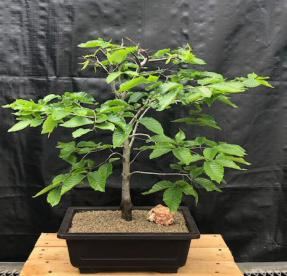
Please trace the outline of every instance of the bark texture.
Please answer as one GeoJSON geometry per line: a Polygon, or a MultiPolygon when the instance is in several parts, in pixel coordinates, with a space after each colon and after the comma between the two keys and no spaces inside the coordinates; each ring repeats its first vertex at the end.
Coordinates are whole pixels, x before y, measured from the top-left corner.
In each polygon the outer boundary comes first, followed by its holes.
{"type": "Polygon", "coordinates": [[[121,217],[127,221],[131,221],[132,219],[132,203],[130,193],[130,156],[131,148],[129,144],[129,140],[126,140],[124,144],[123,151],[123,160],[122,181],[122,189],[121,210],[121,217]]]}

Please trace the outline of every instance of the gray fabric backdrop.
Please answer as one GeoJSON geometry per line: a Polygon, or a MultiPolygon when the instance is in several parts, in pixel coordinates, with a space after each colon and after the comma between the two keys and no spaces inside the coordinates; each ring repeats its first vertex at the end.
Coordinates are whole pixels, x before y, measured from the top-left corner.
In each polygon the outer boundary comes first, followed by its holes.
{"type": "MultiPolygon", "coordinates": [[[[184,204],[190,206],[202,233],[222,233],[238,261],[257,261],[286,260],[287,253],[286,168],[286,126],[287,34],[287,1],[250,0],[180,0],[176,1],[166,0],[122,0],[118,1],[106,0],[99,1],[89,0],[12,0],[0,2],[0,104],[7,104],[17,97],[36,99],[51,92],[58,93],[65,91],[88,91],[103,100],[109,97],[103,78],[94,78],[92,73],[80,72],[79,57],[83,52],[76,45],[84,41],[99,37],[118,39],[127,35],[150,49],[175,47],[191,40],[196,53],[208,62],[207,69],[217,71],[231,77],[254,72],[270,76],[275,89],[257,89],[247,94],[233,97],[240,109],[236,110],[217,104],[212,110],[225,131],[207,131],[196,128],[186,128],[189,134],[205,134],[217,139],[222,139],[245,146],[249,152],[248,159],[253,165],[247,172],[232,172],[227,175],[228,182],[221,194],[200,192],[200,203],[196,208],[191,199],[186,199],[184,204]]],[[[5,133],[14,120],[9,111],[0,109],[0,142],[0,260],[22,260],[26,258],[40,232],[47,231],[56,231],[66,208],[72,205],[118,205],[120,200],[118,175],[112,177],[107,194],[98,194],[86,189],[70,192],[59,207],[52,209],[45,202],[45,198],[32,200],[31,196],[42,187],[48,184],[53,174],[58,173],[67,166],[56,157],[55,142],[60,136],[62,140],[68,139],[69,135],[58,131],[49,139],[40,135],[38,130],[26,130],[21,133],[9,134],[5,133]]],[[[135,178],[132,185],[134,203],[139,205],[160,203],[160,195],[148,196],[144,202],[140,192],[158,179],[153,177],[135,178]]],[[[150,163],[145,155],[134,166],[147,169],[164,169],[168,160],[150,163]]],[[[169,121],[177,115],[183,115],[187,111],[175,109],[160,117],[172,135],[176,130],[170,127],[169,121]]]]}

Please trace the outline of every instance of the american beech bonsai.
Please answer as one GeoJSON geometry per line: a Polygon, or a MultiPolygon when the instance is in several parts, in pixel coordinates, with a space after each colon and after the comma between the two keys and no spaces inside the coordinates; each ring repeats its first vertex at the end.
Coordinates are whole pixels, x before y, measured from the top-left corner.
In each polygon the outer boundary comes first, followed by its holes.
{"type": "Polygon", "coordinates": [[[175,49],[166,48],[152,53],[129,39],[123,39],[121,45],[100,38],[78,45],[91,51],[83,56],[82,70],[90,68],[105,74],[106,83],[110,85],[110,91],[113,98],[101,103],[97,102],[91,95],[85,92],[66,92],[61,95],[51,94],[38,101],[19,99],[3,107],[12,109],[18,122],[7,131],[12,132],[18,131],[28,127],[42,127],[41,133],[49,136],[57,127],[72,128],[71,141],[57,143],[60,150],[59,157],[70,164],[70,170],[55,176],[50,185],[38,192],[35,197],[48,193],[47,200],[52,206],[57,205],[64,194],[87,179],[90,187],[96,191],[104,192],[107,180],[112,173],[113,162],[122,161],[122,198],[121,203],[122,219],[132,220],[132,204],[130,192],[130,180],[134,174],[147,174],[163,176],[163,180],[156,183],[144,195],[164,190],[162,199],[171,211],[176,211],[181,203],[183,195],[193,196],[198,201],[197,187],[201,186],[207,191],[220,191],[220,185],[223,181],[225,168],[240,170],[240,165],[250,165],[245,159],[246,152],[241,146],[211,140],[205,137],[190,137],[180,128],[174,137],[168,137],[160,122],[155,118],[158,112],[164,112],[176,105],[185,107],[189,110],[188,117],[173,119],[174,128],[179,124],[188,124],[221,129],[213,117],[202,110],[204,106],[210,106],[215,102],[220,102],[235,108],[237,107],[230,99],[231,94],[244,92],[250,88],[261,86],[273,87],[267,82],[267,77],[262,77],[252,73],[244,77],[239,77],[229,80],[217,73],[199,70],[206,63],[196,56],[189,44],[175,49]],[[172,161],[168,172],[144,171],[132,170],[133,163],[144,151],[150,151],[149,159],[156,159],[168,154],[172,161]],[[85,139],[88,133],[106,131],[111,133],[110,143],[85,139]],[[93,155],[103,150],[107,156],[104,162],[98,162],[93,155]],[[176,177],[176,182],[170,180],[176,177]],[[135,147],[135,140],[139,141],[135,147]]]}

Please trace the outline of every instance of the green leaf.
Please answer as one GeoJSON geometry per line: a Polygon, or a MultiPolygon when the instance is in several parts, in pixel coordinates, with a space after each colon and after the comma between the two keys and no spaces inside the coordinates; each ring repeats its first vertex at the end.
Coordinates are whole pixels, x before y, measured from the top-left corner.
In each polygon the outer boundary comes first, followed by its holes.
{"type": "Polygon", "coordinates": [[[165,190],[163,196],[163,200],[170,210],[171,212],[175,212],[178,209],[182,199],[182,190],[180,187],[176,186],[172,187],[171,187],[165,190]]]}
{"type": "MultiPolygon", "coordinates": [[[[73,113],[75,113],[70,115],[73,115],[83,117],[84,117],[89,114],[90,116],[94,116],[94,114],[93,110],[82,107],[73,107],[73,113]]],[[[70,110],[69,112],[71,112],[70,110]]]]}
{"type": "Polygon", "coordinates": [[[153,185],[153,187],[149,190],[141,194],[146,195],[151,194],[157,192],[174,186],[172,182],[171,181],[163,180],[161,181],[160,181],[153,185]]]}
{"type": "Polygon", "coordinates": [[[36,194],[32,197],[35,198],[46,193],[55,188],[59,186],[60,186],[63,181],[67,176],[66,174],[60,174],[53,178],[52,183],[41,190],[36,194]]]}
{"type": "Polygon", "coordinates": [[[118,128],[117,127],[114,131],[113,136],[113,146],[116,147],[120,147],[124,142],[127,138],[126,134],[125,133],[122,129],[118,128]]]}
{"type": "Polygon", "coordinates": [[[43,123],[43,119],[41,118],[35,118],[30,121],[30,126],[33,127],[37,127],[41,125],[43,123]]]}
{"type": "Polygon", "coordinates": [[[155,58],[160,58],[164,56],[165,54],[170,53],[170,48],[165,48],[167,49],[161,49],[154,53],[153,56],[155,58]]]}
{"type": "Polygon", "coordinates": [[[73,138],[77,138],[83,136],[83,135],[88,133],[92,131],[93,130],[89,129],[80,128],[76,130],[77,131],[72,132],[72,136],[73,138]]]}
{"type": "Polygon", "coordinates": [[[109,84],[118,78],[122,73],[123,72],[118,71],[116,72],[109,73],[108,77],[106,78],[106,82],[109,84]]]}
{"type": "Polygon", "coordinates": [[[192,156],[189,149],[188,148],[184,148],[178,147],[180,148],[176,148],[172,150],[173,153],[176,158],[186,165],[188,165],[190,164],[192,160],[192,156]]]}
{"type": "Polygon", "coordinates": [[[43,102],[46,103],[48,103],[54,99],[58,99],[62,97],[60,95],[50,94],[48,95],[43,98],[43,102]]]}
{"type": "Polygon", "coordinates": [[[175,136],[175,139],[177,143],[182,142],[184,140],[185,140],[186,137],[185,134],[181,129],[175,136]]]}
{"type": "Polygon", "coordinates": [[[182,85],[180,83],[176,82],[165,82],[167,83],[163,83],[160,87],[160,89],[159,87],[161,93],[165,93],[171,90],[173,90],[177,88],[182,88],[182,85]]]}
{"type": "Polygon", "coordinates": [[[198,154],[192,154],[191,156],[190,163],[195,162],[202,160],[204,160],[204,157],[198,154]]]}
{"type": "Polygon", "coordinates": [[[157,143],[168,143],[173,144],[176,142],[171,138],[170,137],[163,135],[165,134],[158,134],[160,135],[155,135],[151,137],[148,141],[151,141],[157,143]]]}
{"type": "Polygon", "coordinates": [[[111,53],[108,53],[107,56],[108,59],[111,64],[119,64],[123,62],[127,57],[130,53],[135,52],[136,52],[138,48],[136,47],[127,47],[127,48],[116,50],[111,53]]]}
{"type": "Polygon", "coordinates": [[[196,178],[202,174],[203,172],[203,168],[201,167],[195,167],[190,170],[190,174],[192,178],[196,178]]]}
{"type": "Polygon", "coordinates": [[[66,143],[62,142],[59,142],[57,146],[57,148],[61,149],[60,150],[60,154],[59,157],[65,160],[71,156],[69,155],[72,155],[75,151],[76,150],[75,143],[74,141],[66,143]]]}
{"type": "Polygon", "coordinates": [[[216,146],[218,144],[214,141],[210,140],[205,137],[199,137],[201,136],[197,137],[194,141],[196,144],[200,146],[200,145],[204,145],[204,144],[209,146],[212,147],[216,146]]]}
{"type": "Polygon", "coordinates": [[[159,76],[151,75],[149,75],[146,79],[146,83],[150,83],[155,82],[159,79],[159,76]]]}
{"type": "Polygon", "coordinates": [[[154,149],[151,153],[149,157],[151,159],[157,158],[171,151],[171,148],[158,147],[154,149]]]}
{"type": "Polygon", "coordinates": [[[170,106],[170,104],[174,103],[175,100],[177,96],[178,92],[178,90],[173,90],[175,91],[172,91],[162,96],[161,97],[159,100],[158,106],[159,106],[157,110],[160,111],[162,111],[170,106]]]}
{"type": "Polygon", "coordinates": [[[119,99],[112,99],[114,100],[109,100],[102,104],[102,106],[110,106],[108,107],[119,106],[130,107],[130,105],[123,100],[119,99]]]}
{"type": "Polygon", "coordinates": [[[115,127],[115,125],[113,123],[109,122],[102,122],[104,123],[96,124],[95,127],[97,128],[105,130],[109,130],[114,131],[115,127]]]}
{"type": "Polygon", "coordinates": [[[247,88],[252,88],[256,87],[260,85],[260,82],[257,80],[253,78],[248,78],[243,81],[244,86],[249,87],[247,88]]]}
{"type": "Polygon", "coordinates": [[[232,168],[234,169],[241,170],[241,169],[234,161],[227,159],[224,158],[224,156],[218,156],[216,159],[217,163],[221,164],[224,167],[232,168]]]}
{"type": "Polygon", "coordinates": [[[105,184],[106,186],[105,178],[104,178],[100,175],[98,171],[93,171],[95,172],[89,172],[87,176],[90,187],[94,189],[96,191],[104,192],[105,190],[105,184]]]}
{"type": "Polygon", "coordinates": [[[194,77],[198,78],[202,78],[197,82],[201,85],[205,85],[215,83],[222,82],[224,81],[224,77],[220,74],[214,72],[202,71],[194,71],[195,76],[194,77]]]}
{"type": "Polygon", "coordinates": [[[217,129],[221,129],[220,127],[212,116],[205,114],[201,114],[201,115],[197,120],[196,124],[200,125],[201,126],[206,126],[217,129]]]}
{"type": "Polygon", "coordinates": [[[252,164],[248,162],[244,159],[240,157],[226,156],[227,155],[223,156],[226,158],[224,159],[228,159],[238,163],[247,165],[251,165],[252,164]]]}
{"type": "Polygon", "coordinates": [[[61,190],[61,195],[62,195],[69,191],[81,182],[85,177],[84,175],[80,174],[72,174],[66,178],[63,182],[63,184],[61,190]]]}
{"type": "MultiPolygon", "coordinates": [[[[96,143],[92,141],[80,141],[77,145],[77,147],[81,148],[88,147],[92,149],[94,149],[99,148],[97,147],[101,145],[101,143],[96,143]]],[[[73,140],[72,142],[66,143],[60,143],[60,146],[63,147],[63,146],[65,147],[67,146],[72,149],[75,147],[75,143],[73,140]],[[65,145],[62,145],[63,144],[65,145]]],[[[58,147],[60,148],[59,145],[58,147]]]]}
{"type": "Polygon", "coordinates": [[[215,183],[208,179],[204,178],[197,177],[199,178],[195,178],[194,181],[201,186],[207,191],[209,192],[212,191],[216,191],[220,192],[221,191],[215,184],[215,183]]]}
{"type": "Polygon", "coordinates": [[[107,163],[101,166],[100,166],[98,170],[93,172],[88,173],[87,177],[89,182],[90,187],[94,189],[96,191],[104,192],[107,180],[107,178],[111,175],[112,171],[112,165],[111,163],[107,163]]]}
{"type": "Polygon", "coordinates": [[[55,188],[48,193],[47,198],[47,202],[53,207],[59,204],[59,203],[61,199],[61,187],[56,187],[58,188],[55,188]]]}
{"type": "MultiPolygon", "coordinates": [[[[124,71],[123,74],[128,75],[130,77],[135,77],[139,76],[139,73],[137,71],[127,70],[129,71],[124,71]]],[[[139,68],[137,66],[139,65],[134,64],[132,64],[136,66],[135,69],[139,68]]]]}
{"type": "Polygon", "coordinates": [[[94,122],[92,120],[85,117],[76,116],[67,121],[61,124],[62,127],[71,128],[73,128],[85,125],[93,124],[94,122]]]}
{"type": "Polygon", "coordinates": [[[200,99],[202,99],[202,97],[201,93],[197,92],[193,92],[189,93],[186,93],[185,102],[188,104],[198,101],[200,99]]]}
{"type": "Polygon", "coordinates": [[[79,44],[78,47],[83,48],[94,48],[98,47],[103,48],[113,47],[116,45],[114,45],[110,42],[109,41],[105,41],[101,38],[98,38],[100,39],[88,41],[84,43],[79,44]]]}
{"type": "Polygon", "coordinates": [[[48,133],[48,134],[52,133],[55,128],[56,128],[58,124],[57,125],[57,121],[54,120],[50,114],[50,117],[49,115],[43,124],[42,127],[42,132],[40,133],[44,134],[48,133]]]}
{"type": "Polygon", "coordinates": [[[85,62],[79,63],[82,64],[81,70],[84,70],[90,65],[91,61],[87,59],[88,60],[83,61],[85,62]]]}
{"type": "Polygon", "coordinates": [[[244,86],[241,82],[231,81],[225,81],[227,82],[215,83],[208,86],[214,90],[218,91],[222,93],[237,93],[244,92],[245,90],[244,86]]]}
{"type": "Polygon", "coordinates": [[[128,91],[137,86],[142,84],[146,82],[146,79],[144,77],[140,76],[140,77],[135,78],[125,82],[120,85],[120,87],[119,91],[122,92],[128,91]]]}
{"type": "Polygon", "coordinates": [[[53,110],[51,115],[53,119],[53,120],[57,121],[62,119],[69,115],[69,112],[66,111],[62,109],[56,109],[54,110],[53,110]]]}
{"type": "Polygon", "coordinates": [[[106,114],[98,114],[96,117],[96,121],[94,122],[98,123],[101,123],[107,121],[108,117],[106,114]]]}
{"type": "Polygon", "coordinates": [[[132,118],[136,115],[132,112],[126,111],[128,112],[124,112],[123,117],[130,118],[132,118]]]}
{"type": "Polygon", "coordinates": [[[240,157],[242,157],[246,155],[245,150],[241,147],[238,145],[223,143],[221,143],[216,147],[219,152],[228,154],[233,155],[240,157]]]}
{"type": "Polygon", "coordinates": [[[108,163],[101,165],[98,170],[101,175],[106,178],[107,178],[111,175],[112,171],[112,164],[108,163]]]}
{"type": "Polygon", "coordinates": [[[216,100],[221,101],[219,102],[225,103],[225,104],[230,106],[234,108],[238,108],[238,106],[230,100],[227,96],[221,95],[220,95],[216,97],[216,100]]]}
{"type": "Polygon", "coordinates": [[[205,150],[204,148],[203,154],[206,160],[210,161],[210,160],[214,159],[215,156],[218,152],[216,148],[206,148],[205,150]]]}
{"type": "Polygon", "coordinates": [[[130,133],[132,129],[130,125],[127,125],[125,131],[122,129],[117,127],[114,131],[113,136],[113,146],[114,148],[122,146],[123,143],[127,140],[130,133]]]}
{"type": "Polygon", "coordinates": [[[63,102],[67,104],[76,103],[83,103],[90,104],[94,103],[95,100],[94,100],[93,96],[85,92],[65,92],[63,96],[62,95],[63,101],[63,102]]]}
{"type": "Polygon", "coordinates": [[[164,134],[164,131],[160,123],[155,119],[151,117],[143,117],[143,118],[139,120],[140,124],[144,125],[147,129],[157,134],[164,134]]]}
{"type": "Polygon", "coordinates": [[[207,87],[203,86],[200,86],[195,88],[204,98],[210,98],[212,95],[212,91],[207,87]]]}
{"type": "Polygon", "coordinates": [[[18,122],[9,129],[8,132],[15,132],[23,129],[29,126],[31,121],[30,120],[26,120],[24,121],[20,121],[18,122]]]}
{"type": "Polygon", "coordinates": [[[100,114],[103,115],[103,113],[110,113],[108,114],[114,113],[118,113],[123,111],[127,108],[125,106],[121,105],[114,106],[110,106],[103,104],[105,105],[102,105],[99,111],[100,114]]]}
{"type": "Polygon", "coordinates": [[[145,96],[145,93],[141,92],[133,92],[130,96],[128,102],[131,103],[136,103],[142,98],[145,96]]]}
{"type": "Polygon", "coordinates": [[[207,126],[210,127],[217,129],[221,129],[219,125],[217,123],[212,116],[205,114],[201,114],[197,116],[180,118],[173,121],[174,122],[181,123],[185,123],[193,125],[207,126]]]}
{"type": "Polygon", "coordinates": [[[259,77],[258,79],[257,77],[257,81],[262,85],[270,88],[274,88],[269,82],[259,77]]]}
{"type": "Polygon", "coordinates": [[[114,157],[116,158],[111,158],[107,161],[110,163],[112,163],[118,160],[120,160],[120,158],[118,157],[114,157]]]}
{"type": "Polygon", "coordinates": [[[210,179],[215,181],[218,183],[219,183],[223,180],[224,174],[224,167],[220,164],[215,161],[208,161],[204,162],[204,170],[206,174],[210,177],[210,179]]]}
{"type": "Polygon", "coordinates": [[[198,58],[192,53],[191,48],[189,45],[188,47],[184,48],[179,48],[178,51],[179,55],[178,56],[180,60],[184,63],[194,64],[198,65],[202,65],[206,64],[205,61],[199,58],[198,58]]]}
{"type": "Polygon", "coordinates": [[[110,115],[108,118],[108,120],[116,126],[122,128],[124,130],[126,129],[127,125],[124,119],[124,118],[114,115],[110,115]]]}
{"type": "Polygon", "coordinates": [[[157,76],[149,75],[147,78],[140,76],[136,78],[134,78],[121,84],[120,87],[119,92],[125,92],[131,90],[133,88],[142,84],[146,84],[155,82],[157,81],[159,77],[157,76]]]}
{"type": "Polygon", "coordinates": [[[197,204],[198,200],[198,194],[191,184],[188,183],[184,180],[178,180],[177,182],[176,180],[176,184],[182,189],[182,191],[185,195],[189,195],[194,197],[197,204]]]}

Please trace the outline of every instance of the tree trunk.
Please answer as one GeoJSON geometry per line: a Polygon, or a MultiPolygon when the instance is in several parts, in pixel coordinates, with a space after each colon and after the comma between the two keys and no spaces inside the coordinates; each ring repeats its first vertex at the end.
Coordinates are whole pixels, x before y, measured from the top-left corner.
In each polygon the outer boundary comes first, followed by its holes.
{"type": "Polygon", "coordinates": [[[122,193],[121,206],[122,218],[126,220],[127,221],[131,221],[132,219],[132,203],[130,195],[130,153],[131,149],[129,145],[129,140],[126,140],[124,144],[123,151],[123,160],[122,181],[122,193]]]}

